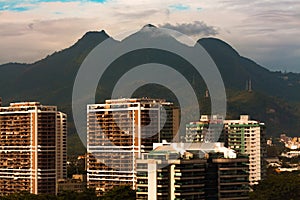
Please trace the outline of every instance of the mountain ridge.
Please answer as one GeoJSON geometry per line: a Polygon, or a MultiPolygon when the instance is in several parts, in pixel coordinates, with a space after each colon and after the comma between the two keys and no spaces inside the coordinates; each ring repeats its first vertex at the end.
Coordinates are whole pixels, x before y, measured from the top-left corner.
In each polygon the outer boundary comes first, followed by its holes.
{"type": "MultiPolygon", "coordinates": [[[[238,114],[248,112],[254,118],[267,123],[268,136],[277,136],[284,131],[294,136],[300,128],[297,122],[300,118],[298,113],[300,104],[300,93],[296,92],[300,90],[300,74],[291,73],[273,72],[259,65],[254,61],[241,55],[229,44],[217,38],[201,38],[197,42],[202,45],[212,58],[218,67],[225,84],[228,100],[228,117],[237,117],[238,114]],[[246,90],[246,82],[251,80],[254,92],[250,93],[246,90]]],[[[0,65],[0,95],[3,100],[3,104],[18,101],[39,101],[43,104],[57,105],[60,110],[67,113],[69,117],[70,135],[74,134],[76,131],[73,123],[71,106],[72,96],[72,88],[78,70],[81,64],[91,50],[100,43],[111,37],[103,30],[101,31],[92,31],[85,34],[75,43],[69,47],[60,51],[54,53],[42,59],[31,64],[9,63],[0,65]]],[[[107,86],[105,85],[97,90],[98,101],[103,101],[107,95],[107,86]]],[[[201,104],[203,107],[203,112],[209,112],[209,102],[204,99],[201,104]]],[[[198,89],[203,97],[205,93],[205,88],[200,80],[196,84],[201,84],[198,89]]],[[[194,77],[192,72],[187,72],[188,79],[193,81],[194,77]]],[[[152,57],[160,57],[159,52],[152,52],[152,57]]],[[[122,67],[122,64],[127,64],[131,62],[129,59],[126,63],[119,63],[117,67],[122,67]]],[[[112,71],[110,77],[116,76],[112,71]]],[[[134,57],[130,59],[140,59],[134,57]]],[[[143,95],[147,94],[144,90],[143,95]]],[[[151,97],[151,91],[148,95],[151,97]]]]}

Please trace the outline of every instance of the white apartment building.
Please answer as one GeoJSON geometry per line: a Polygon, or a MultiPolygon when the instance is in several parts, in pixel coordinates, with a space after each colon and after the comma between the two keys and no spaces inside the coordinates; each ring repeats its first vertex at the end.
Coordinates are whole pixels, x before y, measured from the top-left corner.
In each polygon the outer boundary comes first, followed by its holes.
{"type": "Polygon", "coordinates": [[[171,142],[174,138],[178,128],[179,120],[179,111],[172,103],[159,99],[137,98],[131,98],[129,99],[120,99],[106,100],[104,104],[93,104],[87,106],[87,150],[88,154],[87,161],[87,179],[89,188],[95,188],[98,195],[102,195],[106,191],[110,189],[114,186],[129,184],[134,188],[136,187],[136,159],[141,157],[141,153],[151,151],[153,147],[153,143],[165,140],[171,142]]]}
{"type": "Polygon", "coordinates": [[[225,143],[227,147],[235,150],[239,153],[246,154],[249,156],[249,177],[250,185],[257,184],[263,177],[265,173],[264,167],[265,149],[265,142],[264,137],[265,131],[265,127],[264,123],[260,123],[259,121],[251,120],[248,115],[241,115],[239,120],[224,120],[224,127],[225,143]]]}

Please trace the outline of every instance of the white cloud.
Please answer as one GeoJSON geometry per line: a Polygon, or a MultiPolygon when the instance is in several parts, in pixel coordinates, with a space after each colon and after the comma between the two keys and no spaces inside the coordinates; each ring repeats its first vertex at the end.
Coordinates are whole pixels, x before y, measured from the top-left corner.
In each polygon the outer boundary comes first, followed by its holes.
{"type": "Polygon", "coordinates": [[[172,29],[190,36],[200,36],[198,35],[207,36],[213,36],[218,35],[218,28],[212,26],[208,26],[205,22],[201,21],[195,21],[191,23],[182,23],[180,24],[178,23],[175,25],[168,23],[164,23],[166,24],[159,25],[159,27],[170,29],[172,29]]]}

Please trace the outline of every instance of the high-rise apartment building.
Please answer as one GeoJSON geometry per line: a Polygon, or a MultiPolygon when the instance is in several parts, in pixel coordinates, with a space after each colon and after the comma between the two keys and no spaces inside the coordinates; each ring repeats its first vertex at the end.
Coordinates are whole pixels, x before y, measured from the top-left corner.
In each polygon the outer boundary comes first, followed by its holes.
{"type": "Polygon", "coordinates": [[[222,131],[223,127],[223,117],[215,115],[210,118],[210,116],[206,115],[201,115],[200,120],[195,122],[191,122],[188,124],[186,124],[186,134],[184,140],[184,141],[189,143],[192,142],[218,142],[218,140],[222,131]]]}
{"type": "Polygon", "coordinates": [[[141,157],[141,153],[151,151],[155,142],[159,142],[163,140],[172,141],[177,133],[179,122],[179,111],[172,103],[159,99],[137,98],[123,99],[106,100],[104,104],[98,104],[88,105],[87,112],[87,149],[88,153],[87,164],[87,179],[89,188],[95,188],[99,195],[115,186],[128,184],[135,188],[136,186],[136,159],[141,157]]]}
{"type": "Polygon", "coordinates": [[[229,148],[233,149],[239,153],[243,154],[247,154],[249,157],[249,177],[250,185],[256,184],[264,177],[265,171],[264,160],[266,153],[265,154],[266,148],[265,150],[266,144],[265,139],[265,127],[264,123],[260,123],[259,121],[251,120],[248,115],[241,115],[239,120],[224,120],[224,129],[225,145],[229,148]]]}
{"type": "Polygon", "coordinates": [[[256,184],[264,177],[265,173],[264,159],[266,154],[265,127],[264,123],[250,119],[249,115],[241,115],[239,120],[223,120],[219,117],[213,116],[211,121],[207,115],[202,115],[199,121],[190,123],[186,125],[186,131],[185,142],[203,142],[220,141],[225,143],[225,146],[236,151],[237,153],[244,154],[249,156],[249,175],[250,185],[256,184]],[[218,132],[220,132],[218,124],[223,124],[223,130],[221,134],[218,132]],[[214,137],[220,137],[218,139],[214,137]]]}
{"type": "Polygon", "coordinates": [[[212,200],[219,199],[230,200],[234,199],[239,200],[249,199],[248,162],[248,158],[238,155],[232,150],[224,147],[222,143],[213,143],[209,144],[199,143],[173,143],[168,145],[164,144],[156,144],[157,146],[154,150],[149,153],[144,153],[142,159],[137,159],[137,185],[136,196],[138,200],[169,200],[183,199],[212,200]]]}
{"type": "Polygon", "coordinates": [[[0,196],[22,191],[27,191],[34,194],[57,194],[57,180],[61,178],[66,178],[66,138],[67,128],[66,115],[58,111],[56,106],[44,106],[37,102],[25,102],[21,103],[12,103],[7,107],[0,107],[0,192],[0,196]]]}

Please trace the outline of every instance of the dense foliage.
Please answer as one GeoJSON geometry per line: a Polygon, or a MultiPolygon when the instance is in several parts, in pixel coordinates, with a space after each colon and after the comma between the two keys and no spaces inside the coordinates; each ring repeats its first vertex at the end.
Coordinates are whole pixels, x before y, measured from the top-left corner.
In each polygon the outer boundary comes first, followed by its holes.
{"type": "MultiPolygon", "coordinates": [[[[241,114],[249,114],[255,119],[260,120],[266,123],[267,131],[268,136],[278,136],[281,132],[285,132],[291,135],[296,135],[295,130],[300,130],[300,116],[299,112],[300,104],[300,75],[293,73],[272,72],[260,66],[254,62],[239,55],[231,46],[220,40],[212,38],[203,38],[198,41],[207,51],[213,59],[219,69],[226,88],[228,102],[228,118],[236,118],[241,114]],[[245,92],[246,81],[251,79],[253,92],[245,92]]],[[[72,94],[75,77],[83,61],[90,51],[97,45],[109,37],[104,31],[100,32],[89,32],[75,44],[69,48],[54,53],[41,60],[31,64],[19,64],[13,63],[0,65],[0,97],[2,97],[3,105],[7,105],[9,102],[24,101],[39,101],[43,104],[57,105],[59,110],[68,114],[68,155],[80,155],[85,153],[85,149],[82,144],[77,134],[72,117],[72,94]]],[[[192,70],[194,68],[187,68],[186,61],[175,56],[174,59],[167,59],[161,51],[155,51],[150,54],[147,49],[148,54],[129,54],[116,60],[113,65],[115,70],[108,70],[105,77],[99,83],[96,94],[96,101],[101,102],[110,97],[111,87],[113,87],[112,81],[120,77],[125,73],[128,66],[138,66],[145,63],[159,63],[174,67],[190,82],[199,98],[201,112],[206,114],[210,110],[208,102],[204,97],[204,93],[207,88],[200,76],[192,70]]],[[[171,101],[175,100],[167,93],[152,86],[146,87],[139,93],[143,96],[153,97],[155,93],[160,98],[165,98],[171,101]]],[[[187,91],[183,90],[177,96],[185,96],[187,91]]],[[[171,43],[176,42],[176,40],[165,41],[171,43]]],[[[82,105],[82,109],[86,110],[86,105],[82,105]]],[[[177,81],[174,81],[174,86],[176,86],[177,81]]]]}
{"type": "Polygon", "coordinates": [[[250,200],[299,200],[300,198],[300,178],[299,174],[291,173],[284,173],[280,174],[273,174],[268,176],[266,180],[262,181],[252,189],[254,189],[254,191],[250,193],[250,200]]]}
{"type": "Polygon", "coordinates": [[[120,187],[116,187],[106,193],[104,196],[100,197],[100,199],[98,200],[134,200],[136,199],[136,195],[135,191],[130,188],[130,186],[118,186],[120,187]]]}
{"type": "Polygon", "coordinates": [[[66,191],[56,196],[54,195],[37,195],[31,194],[27,192],[22,192],[0,197],[0,200],[134,200],[135,198],[135,191],[130,188],[130,186],[118,186],[120,187],[115,187],[111,190],[106,193],[101,197],[97,197],[97,196],[94,190],[90,189],[87,189],[83,192],[79,192],[81,193],[70,191],[66,191]]]}

